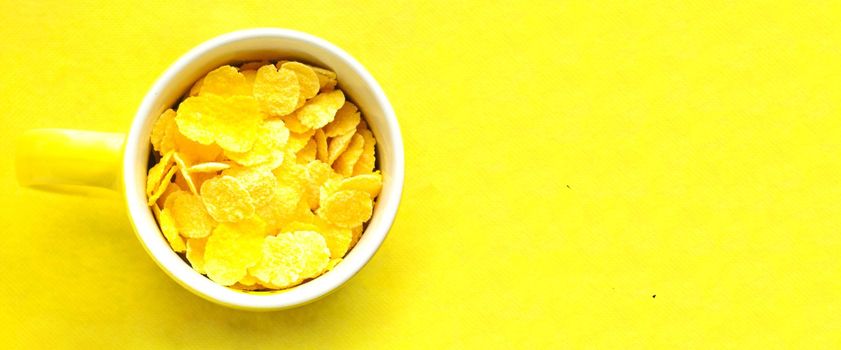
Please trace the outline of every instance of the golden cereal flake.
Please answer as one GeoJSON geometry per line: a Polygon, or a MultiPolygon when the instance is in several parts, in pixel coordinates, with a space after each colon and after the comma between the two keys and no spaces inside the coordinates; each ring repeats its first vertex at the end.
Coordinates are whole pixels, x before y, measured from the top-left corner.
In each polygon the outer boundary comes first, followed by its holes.
{"type": "Polygon", "coordinates": [[[151,205],[157,201],[163,194],[168,189],[172,179],[177,170],[177,167],[171,167],[167,173],[162,179],[158,188],[150,195],[148,200],[147,205],[151,205]]]}
{"type": "Polygon", "coordinates": [[[173,217],[169,208],[164,208],[159,215],[159,224],[162,232],[165,238],[175,252],[183,252],[186,248],[184,241],[180,236],[173,217]]]}
{"type": "Polygon", "coordinates": [[[205,246],[204,263],[205,272],[210,279],[222,285],[229,286],[244,278],[247,274],[248,269],[261,260],[263,239],[266,235],[266,226],[262,220],[253,217],[237,223],[220,223],[208,238],[205,246]]]}
{"type": "Polygon", "coordinates": [[[286,186],[301,190],[308,179],[306,171],[306,166],[295,162],[291,162],[289,163],[285,163],[280,167],[273,170],[273,172],[278,180],[279,186],[286,186]]]}
{"type": "Polygon", "coordinates": [[[304,210],[308,210],[305,205],[301,205],[301,194],[297,189],[285,186],[277,187],[275,194],[266,205],[258,207],[256,212],[259,217],[266,221],[270,228],[274,229],[278,229],[287,223],[297,219],[302,215],[304,210]]]}
{"type": "Polygon", "coordinates": [[[283,232],[308,231],[318,232],[318,226],[314,223],[314,220],[306,219],[306,221],[292,221],[282,226],[280,231],[283,232]]]}
{"type": "Polygon", "coordinates": [[[241,181],[234,177],[226,175],[220,175],[204,182],[200,189],[201,199],[208,212],[213,219],[220,222],[236,222],[241,221],[251,216],[255,211],[253,200],[241,181]]]}
{"type": "Polygon", "coordinates": [[[327,138],[325,134],[322,129],[317,129],[313,137],[316,142],[316,158],[322,162],[327,162],[328,158],[328,151],[327,138]]]}
{"type": "Polygon", "coordinates": [[[241,279],[237,283],[245,287],[251,287],[257,285],[258,285],[258,281],[255,277],[250,275],[247,275],[241,279]]]}
{"type": "Polygon", "coordinates": [[[205,245],[206,247],[207,238],[202,238],[198,239],[194,238],[189,238],[191,239],[187,239],[186,248],[186,257],[195,271],[201,274],[205,273],[204,263],[205,245]]]}
{"type": "Polygon", "coordinates": [[[253,89],[253,95],[260,103],[261,108],[268,114],[272,116],[284,116],[293,112],[297,105],[300,94],[300,88],[297,76],[293,71],[286,69],[277,70],[273,65],[266,65],[258,69],[254,82],[253,89]]]}
{"type": "Polygon", "coordinates": [[[319,94],[310,100],[296,112],[297,117],[301,124],[314,129],[320,128],[327,124],[333,120],[337,112],[345,102],[345,97],[341,90],[336,90],[319,94]]]}
{"type": "Polygon", "coordinates": [[[216,224],[216,222],[208,213],[199,197],[189,192],[181,191],[173,193],[169,196],[165,204],[165,208],[170,210],[179,233],[186,238],[200,238],[205,237],[211,233],[216,224]]]}
{"type": "Polygon", "coordinates": [[[355,190],[364,192],[369,194],[372,199],[377,197],[381,190],[383,184],[382,176],[379,171],[374,172],[374,173],[358,175],[346,178],[340,181],[336,190],[355,190]]]}
{"type": "Polygon", "coordinates": [[[362,235],[364,231],[363,225],[359,225],[351,229],[352,235],[350,244],[348,249],[352,249],[358,242],[362,235]]]}
{"type": "Polygon", "coordinates": [[[330,259],[326,267],[325,268],[325,272],[330,271],[336,267],[343,259],[341,258],[333,258],[335,259],[330,259]]]}
{"type": "Polygon", "coordinates": [[[338,191],[332,194],[322,203],[317,212],[320,217],[335,225],[340,227],[351,228],[359,225],[371,218],[373,207],[373,203],[368,193],[352,190],[346,190],[344,191],[338,191]]]}
{"type": "Polygon", "coordinates": [[[159,162],[150,168],[147,175],[146,192],[147,196],[151,196],[158,188],[161,184],[164,177],[170,170],[172,166],[172,158],[173,152],[168,152],[163,156],[159,162]]]}
{"type": "Polygon", "coordinates": [[[217,144],[204,145],[189,139],[177,130],[177,125],[174,132],[174,149],[182,156],[184,160],[192,164],[216,161],[219,156],[223,151],[217,144]]]}
{"type": "Polygon", "coordinates": [[[361,119],[360,113],[356,105],[349,101],[345,101],[344,105],[337,111],[334,120],[328,124],[324,126],[323,131],[327,137],[335,137],[346,134],[356,129],[361,119]]]}
{"type": "Polygon", "coordinates": [[[215,173],[226,169],[230,169],[231,165],[227,163],[215,162],[206,162],[204,163],[196,164],[191,166],[187,169],[189,173],[215,173]]]}
{"type": "Polygon", "coordinates": [[[179,169],[179,174],[184,180],[191,192],[198,195],[197,187],[193,178],[188,170],[189,166],[180,154],[176,152],[173,154],[173,158],[179,169]]]}
{"type": "Polygon", "coordinates": [[[353,175],[371,173],[375,166],[375,150],[376,140],[371,131],[366,128],[356,131],[363,137],[364,141],[363,150],[353,169],[353,175]]]}
{"type": "Polygon", "coordinates": [[[212,94],[223,96],[246,95],[251,95],[251,91],[244,76],[234,67],[227,65],[218,68],[212,71],[205,76],[200,91],[199,95],[212,94]]]}
{"type": "Polygon", "coordinates": [[[167,188],[161,195],[157,200],[156,203],[158,206],[163,207],[165,203],[165,202],[171,194],[183,190],[178,184],[174,183],[169,183],[171,184],[168,184],[167,188]]]}
{"type": "Polygon", "coordinates": [[[317,209],[320,202],[320,197],[319,195],[320,189],[324,183],[331,179],[335,179],[340,177],[329,165],[317,160],[313,160],[306,164],[305,173],[306,176],[302,182],[302,191],[304,199],[306,200],[311,209],[317,209]]]}
{"type": "Polygon", "coordinates": [[[171,127],[174,123],[176,113],[173,109],[168,109],[162,113],[156,121],[153,127],[150,138],[154,150],[162,154],[167,153],[162,150],[162,143],[167,132],[171,127]]]}
{"type": "Polygon", "coordinates": [[[194,83],[190,90],[189,89],[188,97],[198,96],[200,92],[205,78],[203,77],[202,77],[194,83]]]}
{"type": "Polygon", "coordinates": [[[359,134],[355,134],[346,149],[336,159],[332,165],[336,172],[344,176],[351,176],[353,171],[353,167],[359,159],[363,151],[364,143],[364,138],[359,134]]]}
{"type": "Polygon", "coordinates": [[[241,152],[225,151],[225,155],[239,164],[246,166],[251,166],[264,165],[272,169],[277,167],[282,163],[284,156],[284,148],[289,139],[290,133],[281,120],[267,120],[261,126],[256,139],[251,149],[245,152],[241,152]]]}
{"type": "Polygon", "coordinates": [[[316,149],[316,142],[314,139],[310,139],[308,143],[298,152],[296,158],[298,163],[305,164],[315,159],[317,150],[316,149]]]}
{"type": "Polygon", "coordinates": [[[255,206],[263,206],[268,204],[274,196],[279,186],[277,179],[270,169],[261,167],[248,168],[242,167],[238,167],[223,171],[222,175],[226,175],[236,178],[243,186],[250,196],[255,206]]]}
{"type": "Polygon", "coordinates": [[[343,178],[339,175],[338,178],[330,178],[321,185],[319,189],[319,203],[323,203],[326,202],[328,197],[337,191],[342,182],[343,178]]]}
{"type": "Polygon", "coordinates": [[[330,252],[331,258],[342,258],[348,250],[352,239],[352,232],[350,228],[339,227],[328,222],[316,216],[313,221],[317,227],[317,232],[323,236],[330,252]]]}
{"type": "Polygon", "coordinates": [[[256,265],[249,269],[249,273],[255,277],[261,282],[280,289],[291,287],[301,283],[304,279],[317,277],[326,267],[329,261],[329,250],[322,236],[315,232],[307,231],[298,231],[265,237],[262,247],[262,257],[256,265]]]}
{"type": "Polygon", "coordinates": [[[178,128],[183,135],[192,140],[205,145],[209,145],[214,142],[226,151],[243,152],[250,150],[258,134],[261,123],[264,117],[255,98],[250,96],[234,96],[224,97],[211,94],[186,98],[180,105],[175,120],[178,128]]]}
{"type": "Polygon", "coordinates": [[[347,134],[336,137],[331,139],[328,146],[328,155],[327,164],[332,165],[335,160],[345,151],[351,142],[353,138],[356,133],[355,130],[347,134]]]}
{"type": "Polygon", "coordinates": [[[295,113],[283,116],[279,119],[283,120],[286,125],[291,132],[300,134],[308,132],[312,130],[311,128],[302,124],[295,113]]]}
{"type": "Polygon", "coordinates": [[[325,92],[332,91],[337,84],[337,76],[335,72],[325,69],[317,67],[311,66],[311,67],[316,74],[319,80],[320,91],[325,92]]]}
{"type": "Polygon", "coordinates": [[[319,92],[320,86],[319,79],[318,77],[311,67],[298,62],[286,62],[281,65],[281,69],[287,69],[292,71],[296,74],[300,88],[300,95],[299,99],[305,100],[314,97],[319,92]]]}
{"type": "Polygon", "coordinates": [[[305,147],[309,141],[315,133],[314,129],[304,133],[299,133],[291,132],[286,149],[292,152],[296,153],[305,147]]]}

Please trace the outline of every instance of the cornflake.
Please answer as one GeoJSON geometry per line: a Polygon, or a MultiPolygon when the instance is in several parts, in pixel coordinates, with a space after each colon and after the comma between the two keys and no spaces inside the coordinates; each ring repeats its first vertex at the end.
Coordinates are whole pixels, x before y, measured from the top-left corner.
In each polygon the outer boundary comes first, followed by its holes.
{"type": "Polygon", "coordinates": [[[292,288],[333,269],[358,242],[371,215],[383,183],[383,176],[376,168],[376,140],[359,109],[338,86],[338,76],[332,71],[299,62],[282,60],[277,62],[258,61],[218,67],[196,81],[180,102],[162,112],[153,125],[149,140],[152,152],[146,183],[147,202],[159,224],[163,239],[199,273],[219,284],[245,292],[292,288]]]}

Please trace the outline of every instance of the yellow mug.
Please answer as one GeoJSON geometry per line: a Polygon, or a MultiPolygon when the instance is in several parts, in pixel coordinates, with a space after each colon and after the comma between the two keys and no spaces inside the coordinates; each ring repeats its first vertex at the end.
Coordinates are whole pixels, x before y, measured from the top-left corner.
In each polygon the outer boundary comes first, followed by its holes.
{"type": "Polygon", "coordinates": [[[333,44],[308,34],[285,29],[259,28],[224,34],[199,45],[177,60],[156,82],[143,100],[127,135],[112,133],[56,129],[38,129],[27,132],[20,138],[16,158],[16,170],[19,182],[26,186],[52,191],[88,195],[96,195],[107,189],[122,194],[136,235],[153,260],[171,277],[182,286],[205,299],[230,307],[251,310],[274,310],[288,308],[311,302],[335,290],[357,273],[373,256],[384,240],[395,218],[401,197],[404,175],[404,156],[402,138],[393,109],[379,85],[360,63],[333,44]],[[383,175],[383,188],[368,226],[357,244],[334,269],[313,280],[293,288],[278,292],[243,292],[219,285],[196,272],[168,246],[146,202],[145,187],[150,151],[149,138],[154,120],[166,109],[173,105],[196,80],[218,66],[235,62],[278,58],[295,59],[314,63],[335,71],[339,78],[339,85],[363,112],[376,138],[379,167],[383,175]]]}

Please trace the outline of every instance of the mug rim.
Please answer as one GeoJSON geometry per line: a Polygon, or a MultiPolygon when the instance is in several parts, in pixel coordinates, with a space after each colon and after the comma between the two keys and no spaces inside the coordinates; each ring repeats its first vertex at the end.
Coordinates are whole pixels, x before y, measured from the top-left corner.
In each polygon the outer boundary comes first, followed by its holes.
{"type": "Polygon", "coordinates": [[[166,69],[149,90],[142,101],[133,120],[126,139],[122,168],[122,189],[132,226],[142,245],[149,255],[162,270],[180,285],[206,300],[230,307],[251,310],[276,310],[294,307],[314,301],[336,290],[361,270],[379,249],[393,224],[402,194],[404,175],[404,153],[401,133],[392,106],[379,84],[363,66],[349,54],[328,41],[309,34],[289,29],[271,28],[255,28],[231,32],[214,37],[200,44],[187,52],[166,69]],[[381,225],[366,227],[363,239],[350,251],[336,268],[310,281],[284,291],[256,293],[239,291],[217,284],[195,271],[164,243],[159,228],[146,203],[145,192],[132,185],[137,182],[138,171],[142,171],[142,177],[146,174],[145,164],[138,164],[138,154],[149,152],[148,135],[142,132],[145,124],[154,114],[154,105],[164,89],[183,71],[200,58],[219,47],[239,41],[256,39],[261,37],[276,38],[300,42],[306,47],[314,47],[327,52],[351,68],[364,81],[364,88],[373,94],[376,104],[383,112],[384,128],[380,128],[381,135],[387,135],[391,142],[391,165],[382,193],[389,192],[393,200],[378,201],[375,215],[382,215],[381,225]]]}

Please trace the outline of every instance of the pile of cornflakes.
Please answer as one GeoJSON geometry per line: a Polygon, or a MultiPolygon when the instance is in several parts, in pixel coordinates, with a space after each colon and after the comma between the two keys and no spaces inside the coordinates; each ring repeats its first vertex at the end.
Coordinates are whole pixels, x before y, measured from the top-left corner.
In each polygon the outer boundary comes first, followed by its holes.
{"type": "Polygon", "coordinates": [[[156,121],[151,135],[155,164],[148,170],[147,187],[148,205],[152,208],[165,238],[175,252],[182,253],[194,269],[219,284],[242,290],[273,290],[293,287],[332,269],[357,242],[372,214],[374,203],[382,187],[382,175],[375,167],[375,139],[358,109],[338,87],[335,72],[293,61],[281,61],[274,64],[267,62],[250,62],[237,67],[226,65],[214,70],[195,83],[176,110],[168,109],[156,121]]]}

